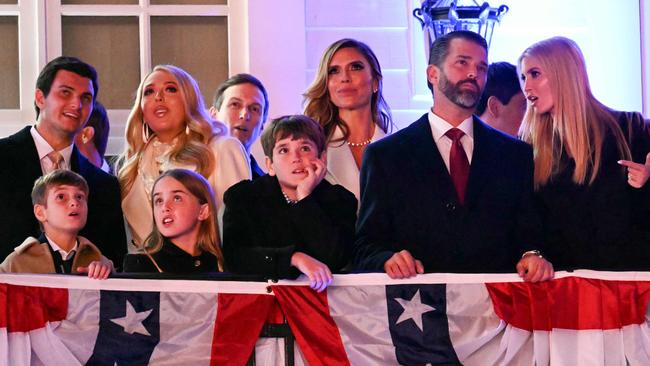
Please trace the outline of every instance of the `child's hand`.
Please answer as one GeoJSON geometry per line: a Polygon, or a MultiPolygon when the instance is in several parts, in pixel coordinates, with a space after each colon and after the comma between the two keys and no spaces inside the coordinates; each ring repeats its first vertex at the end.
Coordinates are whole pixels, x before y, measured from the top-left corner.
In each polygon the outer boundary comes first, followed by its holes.
{"type": "Polygon", "coordinates": [[[307,172],[307,176],[298,184],[296,188],[296,192],[297,200],[301,200],[309,195],[314,189],[322,180],[326,173],[326,168],[325,164],[322,160],[318,159],[314,159],[305,163],[305,169],[307,172]]]}
{"type": "Polygon", "coordinates": [[[88,278],[101,279],[105,279],[109,276],[113,269],[112,262],[104,263],[100,261],[93,261],[86,267],[78,267],[76,272],[84,273],[88,273],[88,278]]]}
{"type": "Polygon", "coordinates": [[[291,258],[291,264],[297,268],[310,279],[310,287],[318,292],[321,292],[330,285],[333,279],[332,273],[326,265],[310,256],[301,252],[295,252],[291,258]]]}

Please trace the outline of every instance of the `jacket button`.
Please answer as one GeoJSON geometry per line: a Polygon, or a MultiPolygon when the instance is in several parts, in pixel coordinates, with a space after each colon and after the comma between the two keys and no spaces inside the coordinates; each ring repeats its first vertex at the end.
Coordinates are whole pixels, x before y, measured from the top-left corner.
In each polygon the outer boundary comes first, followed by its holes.
{"type": "Polygon", "coordinates": [[[447,210],[447,211],[452,212],[456,210],[456,205],[453,203],[447,203],[445,206],[447,210]]]}
{"type": "Polygon", "coordinates": [[[272,257],[267,255],[267,256],[264,257],[265,261],[268,262],[272,262],[273,260],[273,258],[272,257]]]}

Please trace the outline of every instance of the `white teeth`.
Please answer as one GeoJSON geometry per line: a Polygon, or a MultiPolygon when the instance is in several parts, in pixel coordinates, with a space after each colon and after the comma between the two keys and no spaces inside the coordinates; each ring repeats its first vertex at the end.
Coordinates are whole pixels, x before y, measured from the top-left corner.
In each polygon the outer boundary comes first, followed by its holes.
{"type": "Polygon", "coordinates": [[[64,115],[70,118],[75,118],[75,119],[79,117],[75,114],[69,113],[64,113],[64,115]]]}
{"type": "Polygon", "coordinates": [[[170,218],[167,218],[163,219],[163,224],[171,223],[173,220],[170,218]]]}

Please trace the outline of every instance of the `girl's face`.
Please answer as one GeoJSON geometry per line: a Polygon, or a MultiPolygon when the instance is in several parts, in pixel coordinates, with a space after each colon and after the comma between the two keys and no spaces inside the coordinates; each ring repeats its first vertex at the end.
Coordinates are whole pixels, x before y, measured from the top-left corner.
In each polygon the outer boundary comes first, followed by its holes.
{"type": "Polygon", "coordinates": [[[356,48],[349,47],[340,49],[335,52],[328,67],[328,79],[327,84],[329,96],[332,103],[340,109],[347,109],[352,110],[365,107],[370,109],[371,98],[379,83],[373,78],[372,69],[367,60],[356,48]]]}
{"type": "Polygon", "coordinates": [[[185,114],[184,97],[176,80],[170,73],[163,71],[155,71],[146,78],[142,92],[141,105],[144,120],[158,137],[161,142],[170,142],[185,129],[185,114]]]}
{"type": "Polygon", "coordinates": [[[542,68],[538,60],[534,57],[529,56],[522,59],[521,64],[522,76],[521,74],[522,84],[522,88],[527,99],[534,109],[535,113],[540,114],[549,112],[553,113],[554,104],[554,100],[546,70],[542,68]]]}
{"type": "Polygon", "coordinates": [[[158,181],[154,187],[153,196],[153,209],[155,224],[161,234],[179,246],[184,245],[196,246],[201,221],[206,220],[210,215],[208,204],[201,204],[196,196],[190,193],[183,184],[171,177],[164,177],[158,181]]]}

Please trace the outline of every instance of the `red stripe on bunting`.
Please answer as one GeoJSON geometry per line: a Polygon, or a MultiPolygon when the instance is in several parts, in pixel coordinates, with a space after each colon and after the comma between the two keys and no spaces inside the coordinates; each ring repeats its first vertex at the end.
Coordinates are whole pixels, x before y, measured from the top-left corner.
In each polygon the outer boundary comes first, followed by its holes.
{"type": "Polygon", "coordinates": [[[319,293],[306,286],[271,286],[282,309],[299,346],[309,366],[324,365],[330,366],[345,365],[350,365],[337,327],[329,312],[329,306],[326,291],[319,293]]]}
{"type": "Polygon", "coordinates": [[[26,332],[44,327],[47,322],[61,321],[66,318],[68,306],[68,291],[64,289],[47,288],[0,284],[0,327],[6,327],[9,332],[26,332]]]}
{"type": "Polygon", "coordinates": [[[494,283],[486,284],[496,313],[501,319],[518,328],[530,331],[536,330],[569,329],[577,330],[598,329],[618,329],[627,325],[644,323],[647,305],[650,298],[650,282],[632,281],[618,281],[568,277],[540,283],[494,283]]]}
{"type": "Polygon", "coordinates": [[[255,294],[217,294],[217,312],[213,338],[210,366],[230,365],[244,365],[250,356],[264,324],[275,300],[274,296],[255,294]]]}

